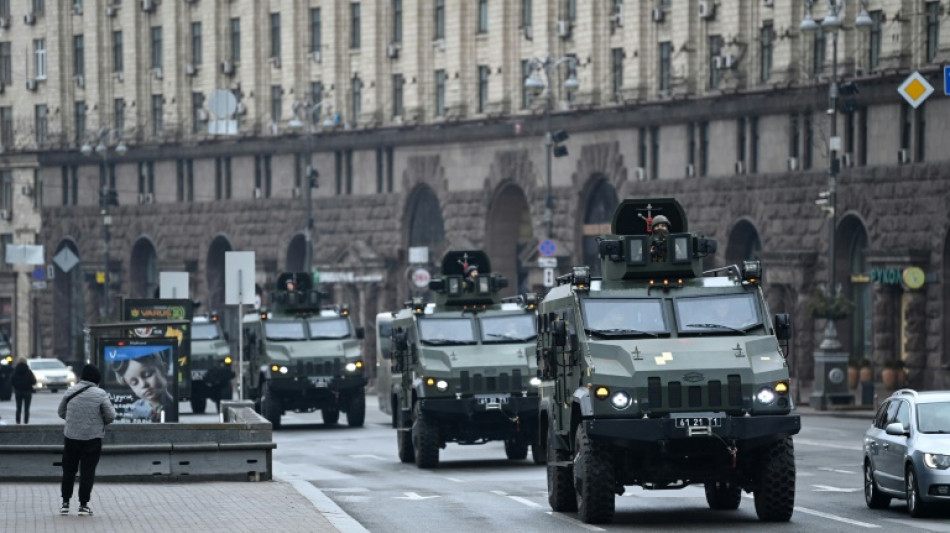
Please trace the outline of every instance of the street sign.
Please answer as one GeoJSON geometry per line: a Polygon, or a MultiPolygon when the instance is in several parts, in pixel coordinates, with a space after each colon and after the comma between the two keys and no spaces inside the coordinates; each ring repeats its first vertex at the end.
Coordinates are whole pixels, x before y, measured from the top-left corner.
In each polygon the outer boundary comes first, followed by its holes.
{"type": "Polygon", "coordinates": [[[56,254],[53,259],[54,263],[58,266],[65,272],[69,272],[75,265],[79,263],[79,260],[75,253],[68,247],[64,247],[61,251],[56,254]]]}
{"type": "Polygon", "coordinates": [[[35,281],[46,281],[46,269],[41,266],[37,266],[32,272],[32,279],[35,281]]]}
{"type": "Polygon", "coordinates": [[[950,66],[944,66],[944,95],[950,96],[950,66]]]}
{"type": "Polygon", "coordinates": [[[162,271],[160,274],[160,290],[159,299],[185,299],[189,298],[189,272],[168,272],[162,271]]]}
{"type": "Polygon", "coordinates": [[[543,256],[552,256],[556,254],[557,248],[556,243],[549,239],[541,242],[538,247],[539,253],[543,256]]]}
{"type": "Polygon", "coordinates": [[[255,251],[230,251],[225,253],[225,305],[254,305],[256,271],[255,266],[255,251]]]}
{"type": "Polygon", "coordinates": [[[430,274],[427,269],[422,268],[418,268],[413,271],[412,276],[412,282],[415,287],[422,289],[428,287],[429,282],[431,278],[430,274]]]}
{"type": "Polygon", "coordinates": [[[429,250],[427,246],[408,247],[408,260],[410,264],[425,264],[429,262],[429,250]]]}
{"type": "Polygon", "coordinates": [[[543,285],[546,287],[553,287],[555,284],[554,268],[545,268],[543,276],[543,285]]]}
{"type": "Polygon", "coordinates": [[[32,281],[32,288],[36,290],[42,290],[47,288],[47,283],[44,279],[43,281],[32,281]]]}
{"type": "Polygon", "coordinates": [[[538,268],[557,268],[557,257],[538,257],[538,268]]]}
{"type": "Polygon", "coordinates": [[[915,109],[919,107],[934,91],[933,86],[918,72],[916,71],[909,76],[905,80],[898,88],[898,93],[915,109]]]}

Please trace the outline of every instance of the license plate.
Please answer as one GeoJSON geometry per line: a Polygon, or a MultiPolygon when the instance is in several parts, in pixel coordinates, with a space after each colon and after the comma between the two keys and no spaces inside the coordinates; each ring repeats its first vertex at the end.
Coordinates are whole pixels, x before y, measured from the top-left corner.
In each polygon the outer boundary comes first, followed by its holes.
{"type": "Polygon", "coordinates": [[[675,427],[680,428],[703,427],[721,427],[721,418],[717,417],[683,417],[681,418],[675,418],[674,421],[675,427]]]}
{"type": "Polygon", "coordinates": [[[311,384],[312,385],[318,388],[324,388],[328,387],[331,378],[322,376],[310,376],[308,378],[311,384]]]}
{"type": "Polygon", "coordinates": [[[476,395],[476,400],[479,405],[494,405],[507,404],[509,400],[509,395],[476,395]]]}
{"type": "Polygon", "coordinates": [[[192,381],[200,381],[204,379],[207,371],[203,370],[195,370],[191,371],[191,377],[192,381]]]}

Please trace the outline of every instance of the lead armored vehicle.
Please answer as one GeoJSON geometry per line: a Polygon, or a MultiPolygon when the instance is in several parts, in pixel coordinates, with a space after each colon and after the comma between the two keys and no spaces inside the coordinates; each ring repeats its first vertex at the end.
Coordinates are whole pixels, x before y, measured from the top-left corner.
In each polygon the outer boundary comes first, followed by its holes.
{"type": "Polygon", "coordinates": [[[277,289],[271,295],[271,308],[243,317],[243,328],[246,368],[244,375],[248,397],[255,401],[258,410],[277,430],[281,425],[281,417],[286,411],[305,412],[320,410],[325,424],[337,424],[341,411],[346,413],[348,426],[362,426],[365,418],[365,386],[367,382],[359,339],[363,338],[363,328],[353,328],[346,306],[323,305],[327,296],[314,288],[309,273],[282,273],[278,278],[277,289]]]}
{"type": "Polygon", "coordinates": [[[207,400],[231,399],[231,377],[234,371],[227,335],[222,329],[216,312],[205,315],[195,315],[192,321],[191,336],[191,396],[190,400],[193,414],[201,414],[205,412],[207,400]]]}
{"type": "Polygon", "coordinates": [[[498,293],[508,285],[505,278],[491,271],[488,257],[482,251],[450,251],[443,257],[441,275],[429,283],[436,296],[434,304],[425,304],[421,298],[412,301],[392,318],[392,393],[397,433],[398,455],[402,462],[414,462],[419,468],[433,468],[438,465],[440,449],[451,441],[464,445],[504,441],[507,458],[515,460],[525,459],[530,447],[535,464],[543,462],[544,453],[537,442],[538,398],[537,388],[539,384],[533,352],[536,334],[535,298],[526,296],[505,304],[498,293]]]}
{"type": "Polygon", "coordinates": [[[753,494],[756,513],[762,521],[789,521],[794,507],[795,469],[792,436],[800,431],[800,418],[792,413],[788,369],[780,342],[789,339],[788,315],[776,315],[772,323],[761,286],[761,266],[756,260],[703,273],[702,259],[716,250],[716,242],[689,231],[683,208],[673,199],[623,200],[612,218],[611,233],[598,240],[603,277],[591,279],[588,267],[577,267],[559,279],[540,304],[537,355],[542,379],[540,433],[547,451],[548,500],[554,512],[577,512],[586,523],[611,522],[615,509],[615,496],[623,493],[625,486],[637,485],[649,490],[678,489],[702,483],[711,509],[737,509],[744,490],[753,494]],[[669,232],[652,232],[654,219],[666,222],[669,232]]]}

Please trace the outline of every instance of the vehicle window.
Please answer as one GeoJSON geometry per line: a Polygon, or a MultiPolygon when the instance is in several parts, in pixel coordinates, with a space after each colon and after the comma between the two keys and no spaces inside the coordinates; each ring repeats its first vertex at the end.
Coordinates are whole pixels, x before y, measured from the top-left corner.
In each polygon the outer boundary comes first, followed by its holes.
{"type": "Polygon", "coordinates": [[[389,337],[391,334],[392,326],[392,322],[384,322],[378,323],[377,330],[377,337],[382,338],[389,337]]]}
{"type": "Polygon", "coordinates": [[[903,401],[899,402],[900,406],[895,416],[895,421],[901,423],[905,429],[909,429],[910,425],[909,403],[903,401]]]}
{"type": "Polygon", "coordinates": [[[218,327],[212,323],[192,323],[191,340],[216,340],[220,338],[218,327]]]}
{"type": "Polygon", "coordinates": [[[525,342],[536,338],[535,321],[531,314],[485,317],[480,318],[482,341],[499,343],[510,342],[525,342]]]}
{"type": "Polygon", "coordinates": [[[418,321],[419,334],[421,342],[434,345],[461,344],[475,343],[475,339],[472,319],[467,318],[423,318],[418,321]]]}
{"type": "Polygon", "coordinates": [[[309,330],[311,339],[336,339],[345,338],[350,336],[350,329],[348,320],[344,318],[313,320],[308,321],[309,330]]]}
{"type": "Polygon", "coordinates": [[[47,360],[45,361],[31,361],[28,366],[33,370],[60,370],[65,368],[65,364],[60,361],[56,360],[47,360]]]}
{"type": "Polygon", "coordinates": [[[755,326],[762,325],[762,321],[756,303],[755,294],[747,293],[698,297],[678,298],[674,299],[674,308],[679,332],[701,332],[708,333],[712,327],[719,326],[726,330],[735,329],[745,331],[755,326]]]}
{"type": "Polygon", "coordinates": [[[669,331],[662,308],[661,299],[600,299],[588,298],[583,301],[582,311],[585,327],[592,332],[622,332],[626,330],[634,332],[664,333],[669,331]]]}
{"type": "Polygon", "coordinates": [[[898,400],[892,400],[888,407],[886,419],[884,425],[885,426],[890,423],[896,421],[896,414],[899,407],[902,402],[898,400]]]}
{"type": "Polygon", "coordinates": [[[918,427],[920,432],[925,433],[950,433],[950,402],[943,402],[939,403],[925,403],[917,405],[918,427]]]}
{"type": "Polygon", "coordinates": [[[306,335],[303,322],[296,321],[292,322],[270,321],[264,322],[264,330],[265,338],[269,340],[306,340],[306,335]]]}
{"type": "Polygon", "coordinates": [[[888,417],[887,415],[890,403],[890,401],[885,401],[879,408],[874,420],[874,427],[880,429],[884,429],[886,425],[888,417]]]}

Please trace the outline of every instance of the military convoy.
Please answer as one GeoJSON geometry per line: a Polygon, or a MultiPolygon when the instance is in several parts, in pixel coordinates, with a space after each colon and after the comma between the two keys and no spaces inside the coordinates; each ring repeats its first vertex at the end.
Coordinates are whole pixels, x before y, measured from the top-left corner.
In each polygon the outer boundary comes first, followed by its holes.
{"type": "Polygon", "coordinates": [[[272,307],[243,317],[242,326],[246,368],[244,374],[246,395],[254,401],[259,412],[270,421],[275,429],[280,428],[282,415],[287,411],[306,412],[320,410],[325,424],[337,424],[341,411],[346,413],[348,426],[363,426],[365,417],[365,388],[367,381],[359,340],[364,336],[362,328],[353,328],[346,306],[324,305],[327,297],[313,286],[312,277],[307,273],[283,273],[278,276],[277,287],[270,299],[272,307]]]}
{"type": "Polygon", "coordinates": [[[201,414],[205,412],[207,400],[231,399],[231,379],[235,373],[228,339],[219,322],[219,317],[215,312],[205,315],[197,315],[192,319],[191,338],[191,394],[190,401],[193,414],[201,414]]]}
{"type": "Polygon", "coordinates": [[[789,374],[781,343],[790,336],[788,315],[777,314],[772,323],[760,284],[762,275],[759,261],[702,272],[702,259],[716,250],[716,242],[688,230],[686,215],[677,201],[662,199],[624,200],[614,213],[610,234],[599,239],[598,247],[603,269],[602,279],[591,279],[589,267],[578,267],[560,277],[538,306],[537,361],[542,382],[539,430],[547,456],[548,503],[555,512],[576,512],[585,523],[610,523],[615,509],[615,497],[634,484],[649,490],[677,489],[702,483],[710,509],[737,509],[743,491],[752,492],[757,516],[764,521],[789,521],[794,508],[795,470],[792,436],[800,431],[800,417],[790,414],[789,374]],[[670,232],[651,232],[654,221],[665,222],[670,232]]]}
{"type": "Polygon", "coordinates": [[[466,445],[503,440],[507,457],[513,460],[526,459],[529,447],[535,464],[544,463],[544,452],[538,441],[538,377],[533,349],[536,336],[535,299],[520,297],[517,302],[504,303],[498,292],[508,286],[505,278],[491,271],[488,257],[482,251],[450,251],[443,257],[441,277],[432,280],[429,287],[435,293],[435,302],[427,304],[417,297],[394,315],[391,322],[391,341],[392,384],[389,391],[397,434],[398,456],[402,462],[414,462],[420,469],[438,466],[440,450],[450,442],[466,445]]]}

